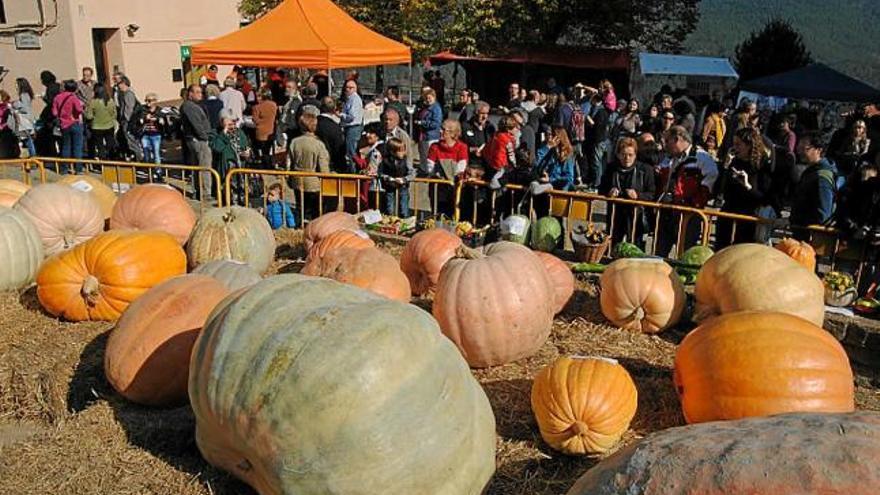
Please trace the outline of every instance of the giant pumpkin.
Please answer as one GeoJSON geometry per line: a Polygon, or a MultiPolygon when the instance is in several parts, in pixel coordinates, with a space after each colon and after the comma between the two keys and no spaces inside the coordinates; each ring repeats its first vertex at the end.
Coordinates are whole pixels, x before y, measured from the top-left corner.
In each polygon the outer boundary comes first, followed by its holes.
{"type": "Polygon", "coordinates": [[[61,184],[67,185],[86,193],[90,194],[97,202],[105,219],[109,219],[112,214],[113,208],[117,200],[117,196],[112,189],[99,179],[89,175],[63,175],[57,182],[61,184]]]}
{"type": "Polygon", "coordinates": [[[210,261],[221,260],[234,260],[247,263],[259,273],[265,272],[274,260],[275,252],[275,237],[266,219],[253,209],[234,206],[221,208],[211,208],[203,213],[196,226],[187,247],[190,267],[195,267],[210,261]]]}
{"type": "Polygon", "coordinates": [[[716,315],[732,312],[754,310],[761,311],[779,311],[799,316],[821,327],[824,317],[824,286],[816,275],[777,249],[759,244],[738,244],[724,249],[712,256],[701,268],[698,275],[694,293],[696,302],[694,318],[697,322],[716,315]]]}
{"type": "Polygon", "coordinates": [[[810,271],[815,273],[816,265],[816,254],[814,248],[806,242],[797,240],[790,238],[784,238],[774,246],[781,251],[802,265],[810,271]]]}
{"type": "Polygon", "coordinates": [[[169,233],[182,245],[186,243],[196,222],[195,212],[181,193],[169,186],[157,184],[143,184],[135,187],[120,196],[113,208],[110,223],[110,229],[160,230],[169,233]]]}
{"type": "Polygon", "coordinates": [[[828,332],[806,320],[789,314],[768,312],[742,312],[727,314],[710,319],[687,335],[678,348],[675,359],[674,378],[685,418],[690,423],[733,419],[793,412],[846,412],[854,409],[854,393],[853,376],[846,353],[839,342],[828,332]]]}
{"type": "Polygon", "coordinates": [[[452,233],[443,229],[434,228],[421,231],[416,234],[409,240],[400,256],[400,267],[409,279],[413,295],[418,296],[424,296],[433,294],[441,271],[446,262],[456,255],[456,251],[462,244],[461,238],[452,233]]]}
{"type": "Polygon", "coordinates": [[[260,274],[254,270],[251,266],[244,262],[233,260],[215,260],[200,265],[191,272],[197,274],[207,275],[216,279],[224,285],[231,291],[249,287],[262,280],[260,274]]]}
{"type": "Polygon", "coordinates": [[[0,290],[20,289],[31,284],[43,260],[43,247],[42,242],[36,229],[32,224],[22,213],[9,208],[0,206],[0,261],[0,290]]]}
{"type": "Polygon", "coordinates": [[[605,452],[614,446],[627,429],[636,412],[637,404],[637,391],[633,380],[624,368],[615,360],[603,358],[574,356],[559,358],[535,377],[531,392],[531,404],[542,438],[553,448],[568,454],[592,454],[605,452]]]}
{"type": "Polygon", "coordinates": [[[483,391],[454,347],[441,335],[433,318],[417,307],[384,298],[361,289],[322,278],[286,274],[268,278],[244,292],[231,295],[213,311],[195,345],[190,369],[189,394],[196,421],[196,444],[206,460],[244,480],[262,495],[297,494],[390,494],[478,495],[483,491],[495,468],[495,424],[491,407],[483,391]]]}
{"type": "Polygon", "coordinates": [[[613,323],[622,328],[648,333],[658,333],[678,323],[685,306],[686,298],[683,286],[677,275],[670,266],[661,260],[629,258],[623,258],[615,261],[604,271],[600,279],[601,290],[600,303],[603,314],[613,323]]]}
{"type": "Polygon", "coordinates": [[[538,350],[548,338],[556,305],[551,281],[541,260],[528,248],[511,242],[503,241],[486,246],[483,252],[461,247],[457,257],[448,261],[441,272],[433,304],[433,313],[445,335],[452,340],[472,367],[485,367],[499,365],[529,356],[538,350]]]}
{"type": "Polygon", "coordinates": [[[408,279],[401,271],[397,262],[391,255],[375,247],[369,247],[360,249],[351,247],[339,247],[330,250],[321,257],[311,259],[303,268],[301,273],[306,275],[326,277],[362,288],[395,300],[406,302],[410,301],[411,291],[408,279]]]}
{"type": "Polygon", "coordinates": [[[22,182],[10,179],[0,179],[0,206],[12,208],[19,198],[25,194],[31,187],[28,185],[22,182]]]}
{"type": "Polygon", "coordinates": [[[319,242],[313,244],[308,253],[308,260],[310,260],[322,257],[329,251],[335,248],[342,247],[348,247],[356,249],[363,249],[376,246],[375,244],[365,232],[358,230],[343,229],[335,232],[326,237],[319,242]]]}
{"type": "Polygon", "coordinates": [[[335,211],[324,214],[315,219],[308,222],[304,230],[304,239],[305,247],[307,251],[311,250],[312,246],[331,234],[339,230],[358,230],[360,227],[355,216],[345,212],[339,211],[335,211]]]}
{"type": "Polygon", "coordinates": [[[182,249],[173,237],[163,232],[111,231],[99,235],[88,241],[47,260],[37,274],[37,295],[41,304],[50,314],[72,321],[98,320],[115,321],[128,306],[150,288],[173,276],[186,273],[186,258],[182,249]]]}
{"type": "Polygon", "coordinates": [[[47,256],[70,248],[91,238],[104,230],[104,218],[96,201],[88,194],[60,184],[42,184],[31,189],[21,197],[15,205],[15,209],[23,213],[35,226],[41,238],[47,256]]]}
{"type": "Polygon", "coordinates": [[[187,400],[187,384],[192,347],[210,312],[230,291],[219,281],[206,275],[190,274],[171,278],[149,289],[126,309],[110,334],[105,351],[104,364],[105,376],[114,389],[127,399],[135,403],[152,406],[172,406],[185,404],[187,400]]]}
{"type": "Polygon", "coordinates": [[[555,309],[555,313],[559,313],[563,310],[574,293],[575,285],[575,279],[571,270],[567,264],[555,256],[551,254],[539,251],[535,251],[535,253],[543,263],[552,283],[554,293],[555,309]]]}

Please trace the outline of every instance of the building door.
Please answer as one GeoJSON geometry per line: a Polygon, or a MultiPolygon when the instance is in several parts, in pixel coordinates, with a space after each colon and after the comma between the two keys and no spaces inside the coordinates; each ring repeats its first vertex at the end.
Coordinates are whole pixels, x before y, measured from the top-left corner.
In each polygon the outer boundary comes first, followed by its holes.
{"type": "Polygon", "coordinates": [[[121,69],[121,37],[118,28],[92,28],[92,35],[93,47],[94,53],[96,78],[102,82],[109,81],[113,72],[121,69]]]}

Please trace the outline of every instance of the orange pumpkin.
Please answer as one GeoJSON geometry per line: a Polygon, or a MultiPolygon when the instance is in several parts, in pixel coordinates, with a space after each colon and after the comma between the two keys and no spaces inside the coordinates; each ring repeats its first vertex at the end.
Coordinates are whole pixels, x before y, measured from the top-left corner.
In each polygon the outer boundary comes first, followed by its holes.
{"type": "Polygon", "coordinates": [[[37,296],[42,306],[51,314],[72,321],[98,320],[115,321],[128,306],[132,302],[150,288],[173,276],[186,273],[186,257],[180,245],[169,234],[157,232],[110,231],[48,259],[37,274],[37,296]]]}
{"type": "Polygon", "coordinates": [[[42,184],[31,189],[20,198],[14,208],[24,214],[35,226],[43,243],[46,256],[68,249],[93,237],[103,231],[105,222],[98,203],[88,194],[59,184],[42,184]]]}
{"type": "Polygon", "coordinates": [[[615,360],[603,358],[577,356],[560,358],[540,372],[534,380],[531,391],[531,405],[543,439],[551,447],[567,454],[593,454],[606,452],[615,445],[628,428],[637,408],[637,389],[628,372],[615,360]]]}
{"type": "Polygon", "coordinates": [[[847,355],[839,342],[828,332],[806,320],[786,313],[749,311],[725,314],[708,320],[686,336],[679,346],[675,359],[674,378],[685,418],[690,423],[734,419],[794,412],[846,412],[854,410],[854,394],[853,375],[847,355]]]}
{"type": "Polygon", "coordinates": [[[349,247],[355,249],[363,249],[376,246],[375,244],[364,231],[344,229],[335,232],[326,237],[319,242],[313,245],[309,251],[307,259],[310,260],[322,257],[329,251],[335,248],[342,247],[349,247]]]}
{"type": "Polygon", "coordinates": [[[460,350],[470,366],[479,368],[504,364],[533,354],[543,345],[550,333],[555,306],[552,284],[543,264],[533,251],[519,244],[503,241],[486,246],[483,252],[461,247],[456,258],[449,260],[441,272],[433,302],[433,313],[443,332],[460,350]]]}
{"type": "Polygon", "coordinates": [[[57,183],[67,185],[86,193],[90,194],[97,202],[105,219],[109,219],[112,213],[113,208],[117,200],[117,195],[112,189],[99,179],[88,175],[65,175],[58,180],[57,183]]]}
{"type": "Polygon", "coordinates": [[[575,285],[575,279],[568,265],[556,256],[542,251],[535,251],[535,253],[543,263],[552,282],[554,293],[554,299],[556,306],[555,313],[559,313],[563,310],[574,293],[575,285]]]}
{"type": "Polygon", "coordinates": [[[348,247],[341,247],[330,250],[321,257],[310,260],[303,268],[301,274],[324,277],[363,288],[391,299],[406,302],[410,301],[410,289],[409,282],[405,275],[401,272],[397,262],[391,255],[374,247],[359,249],[348,247]]]}
{"type": "Polygon", "coordinates": [[[196,216],[194,210],[187,202],[181,193],[169,186],[157,184],[143,184],[135,187],[119,197],[113,209],[110,219],[110,229],[157,230],[169,233],[182,245],[186,243],[196,222],[196,216]]]}
{"type": "Polygon", "coordinates": [[[604,316],[614,324],[622,328],[651,334],[660,332],[678,323],[685,306],[686,298],[683,285],[670,265],[658,260],[623,258],[615,261],[605,269],[600,279],[601,292],[600,297],[600,305],[604,316]]]}
{"type": "Polygon", "coordinates": [[[172,406],[185,404],[187,400],[187,388],[190,358],[193,345],[211,311],[230,292],[220,281],[205,275],[190,274],[171,278],[148,290],[125,310],[111,333],[107,343],[104,362],[105,376],[114,389],[127,399],[135,403],[152,406],[172,406]]]}
{"type": "Polygon", "coordinates": [[[325,214],[309,222],[304,229],[304,239],[306,251],[310,251],[313,245],[336,231],[345,229],[352,230],[358,230],[360,227],[355,217],[348,213],[340,211],[325,213],[325,214]]]}
{"type": "Polygon", "coordinates": [[[456,251],[462,244],[461,239],[449,231],[435,228],[422,231],[414,235],[407,243],[400,257],[400,264],[401,268],[408,278],[412,288],[413,296],[423,296],[433,294],[442,269],[446,262],[455,256],[456,251]]]}
{"type": "Polygon", "coordinates": [[[799,241],[791,238],[784,238],[774,246],[781,251],[799,263],[812,272],[815,272],[816,266],[816,253],[813,247],[809,244],[803,241],[799,241]]]}
{"type": "Polygon", "coordinates": [[[30,186],[22,182],[10,179],[0,179],[0,206],[12,208],[19,198],[25,194],[30,188],[30,186]]]}

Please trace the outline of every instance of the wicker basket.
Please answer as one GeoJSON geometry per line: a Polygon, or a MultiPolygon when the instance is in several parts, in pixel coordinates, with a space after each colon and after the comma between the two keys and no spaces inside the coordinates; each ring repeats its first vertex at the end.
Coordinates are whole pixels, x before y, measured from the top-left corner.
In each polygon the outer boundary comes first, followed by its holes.
{"type": "Polygon", "coordinates": [[[610,236],[605,238],[604,242],[596,244],[579,242],[572,238],[576,260],[581,262],[594,263],[599,263],[605,255],[610,245],[610,236]]]}

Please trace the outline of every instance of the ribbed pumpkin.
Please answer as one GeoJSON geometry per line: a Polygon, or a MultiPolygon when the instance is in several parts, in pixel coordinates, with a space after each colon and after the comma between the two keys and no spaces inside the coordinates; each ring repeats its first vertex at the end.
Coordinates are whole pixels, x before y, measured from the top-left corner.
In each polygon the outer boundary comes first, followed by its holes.
{"type": "Polygon", "coordinates": [[[777,249],[759,244],[738,244],[724,249],[712,256],[699,271],[694,293],[696,301],[694,318],[697,322],[719,314],[748,310],[785,312],[799,316],[821,327],[824,317],[824,286],[816,275],[777,249]]]}
{"type": "Polygon", "coordinates": [[[410,282],[413,295],[418,296],[430,295],[434,293],[442,268],[448,260],[455,256],[456,251],[462,244],[461,238],[446,230],[434,228],[418,232],[407,243],[400,257],[400,265],[410,282]]]}
{"type": "Polygon", "coordinates": [[[67,185],[81,191],[89,194],[95,199],[99,206],[105,219],[109,219],[112,213],[115,204],[117,200],[117,196],[111,188],[95,177],[87,175],[63,175],[56,183],[67,185]]]}
{"type": "Polygon", "coordinates": [[[575,285],[575,279],[568,265],[560,259],[553,255],[545,252],[536,251],[535,253],[543,263],[550,278],[554,291],[555,313],[559,313],[563,310],[574,293],[575,285]]]}
{"type": "Polygon", "coordinates": [[[22,213],[9,208],[0,206],[0,261],[0,291],[26,287],[32,283],[43,260],[43,245],[38,233],[33,225],[22,213]]]}
{"type": "Polygon", "coordinates": [[[142,184],[134,187],[119,197],[113,208],[110,223],[110,229],[159,230],[169,233],[182,245],[186,243],[196,222],[196,216],[194,211],[181,193],[167,185],[153,184],[142,184]]]}
{"type": "Polygon", "coordinates": [[[15,209],[23,213],[34,225],[40,235],[47,256],[68,249],[93,237],[104,230],[104,218],[96,201],[89,194],[58,184],[42,184],[31,189],[15,204],[15,209]]]}
{"type": "Polygon", "coordinates": [[[22,182],[10,179],[0,179],[0,206],[11,208],[18,200],[22,196],[30,189],[30,186],[22,182]]]}
{"type": "Polygon", "coordinates": [[[375,244],[365,232],[358,230],[343,229],[335,232],[326,237],[319,242],[313,244],[308,253],[308,260],[319,258],[323,256],[332,249],[340,247],[347,247],[355,249],[363,249],[371,247],[375,247],[375,244]]]}
{"type": "Polygon", "coordinates": [[[243,293],[231,295],[215,309],[195,345],[190,372],[189,392],[196,423],[196,442],[205,459],[247,482],[261,494],[393,494],[480,495],[495,469],[495,422],[487,397],[453,346],[442,336],[430,315],[414,306],[379,297],[364,290],[325,279],[287,274],[268,278],[243,293]]]}
{"type": "Polygon", "coordinates": [[[231,292],[219,281],[206,275],[190,274],[171,278],[149,289],[126,309],[110,334],[105,351],[104,367],[106,379],[120,395],[135,403],[152,406],[177,406],[188,402],[187,388],[190,358],[194,343],[212,309],[231,292]]]}
{"type": "Polygon", "coordinates": [[[259,273],[265,272],[274,260],[275,252],[275,237],[266,219],[256,211],[248,208],[233,206],[221,208],[214,208],[204,211],[193,232],[187,247],[190,267],[195,267],[210,261],[221,260],[235,260],[247,263],[259,273]]]}
{"type": "Polygon", "coordinates": [[[646,259],[622,258],[611,263],[603,273],[600,279],[601,290],[600,303],[603,314],[614,324],[622,328],[651,334],[660,332],[678,323],[685,306],[686,296],[683,285],[671,266],[660,260],[646,259]]]}
{"type": "Polygon", "coordinates": [[[551,447],[564,453],[577,455],[603,453],[615,445],[628,428],[637,408],[637,389],[630,375],[615,359],[576,356],[559,358],[535,377],[531,391],[531,405],[543,439],[551,447]]]}
{"type": "Polygon", "coordinates": [[[793,412],[846,412],[854,410],[854,395],[853,376],[847,355],[838,341],[828,332],[804,319],[784,313],[760,312],[742,312],[722,315],[709,320],[687,335],[678,348],[675,359],[674,379],[686,420],[690,423],[741,418],[793,412]]]}
{"type": "Polygon", "coordinates": [[[790,238],[784,238],[774,246],[781,251],[799,263],[812,272],[815,272],[816,266],[816,254],[814,248],[806,242],[797,240],[790,238]]]}
{"type": "Polygon", "coordinates": [[[311,250],[312,246],[324,238],[337,231],[346,229],[351,230],[358,230],[360,227],[355,217],[349,213],[338,211],[334,211],[325,214],[313,220],[309,221],[304,230],[304,239],[305,247],[307,251],[311,250]]]}
{"type": "Polygon", "coordinates": [[[550,333],[555,306],[552,283],[541,261],[530,249],[518,244],[504,241],[485,246],[483,253],[463,247],[459,249],[458,257],[448,261],[441,272],[433,304],[433,313],[445,335],[452,340],[472,367],[486,367],[507,363],[533,354],[543,345],[550,333]]]}
{"type": "Polygon", "coordinates": [[[251,266],[244,262],[233,260],[215,260],[203,264],[194,269],[192,273],[210,276],[219,281],[231,291],[249,287],[263,279],[251,266]]]}
{"type": "Polygon", "coordinates": [[[356,286],[398,301],[409,302],[411,291],[408,279],[401,271],[397,262],[391,255],[374,247],[360,249],[349,247],[339,247],[329,251],[319,258],[312,258],[303,268],[301,273],[305,275],[325,277],[344,283],[356,286]]]}
{"type": "Polygon", "coordinates": [[[38,298],[42,306],[51,314],[72,321],[99,320],[116,321],[128,305],[150,288],[173,276],[186,273],[186,258],[182,249],[173,237],[163,232],[111,231],[99,235],[88,241],[49,259],[44,263],[37,274],[38,298]]]}

